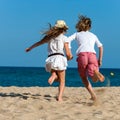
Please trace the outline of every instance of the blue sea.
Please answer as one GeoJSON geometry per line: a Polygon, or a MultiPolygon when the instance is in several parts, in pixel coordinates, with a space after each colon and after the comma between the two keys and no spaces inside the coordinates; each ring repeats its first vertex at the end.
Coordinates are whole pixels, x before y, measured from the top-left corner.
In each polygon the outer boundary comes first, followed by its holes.
{"type": "MultiPolygon", "coordinates": [[[[50,86],[47,82],[50,75],[51,74],[47,72],[46,73],[45,68],[39,67],[0,67],[0,86],[5,87],[15,86],[20,87],[33,87],[37,86],[42,87],[46,87],[50,86]]],[[[99,71],[105,76],[105,80],[102,84],[101,82],[94,83],[90,80],[91,83],[93,87],[99,87],[116,86],[120,86],[120,69],[107,68],[103,68],[99,71]]],[[[69,87],[83,87],[83,85],[80,78],[78,73],[77,68],[67,68],[66,73],[66,86],[69,87]]],[[[59,83],[55,82],[51,85],[54,86],[58,86],[58,84],[59,83]]]]}

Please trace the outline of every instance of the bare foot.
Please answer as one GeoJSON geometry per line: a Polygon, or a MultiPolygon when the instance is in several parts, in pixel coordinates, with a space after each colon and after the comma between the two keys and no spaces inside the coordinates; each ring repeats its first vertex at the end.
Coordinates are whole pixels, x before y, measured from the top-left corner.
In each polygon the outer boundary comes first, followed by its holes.
{"type": "Polygon", "coordinates": [[[95,71],[95,73],[98,78],[100,82],[103,82],[105,78],[104,77],[99,71],[95,71]]]}
{"type": "Polygon", "coordinates": [[[58,96],[57,100],[58,102],[62,102],[63,101],[61,97],[60,99],[58,96]]]}
{"type": "Polygon", "coordinates": [[[52,75],[51,76],[48,80],[48,82],[51,86],[53,82],[58,78],[56,74],[52,75]]]}
{"type": "Polygon", "coordinates": [[[99,80],[101,82],[103,82],[105,78],[104,77],[100,72],[95,70],[94,73],[93,79],[92,77],[93,82],[97,82],[99,80]]]}
{"type": "Polygon", "coordinates": [[[96,101],[97,99],[97,97],[95,96],[93,97],[91,97],[90,100],[96,101]]]}

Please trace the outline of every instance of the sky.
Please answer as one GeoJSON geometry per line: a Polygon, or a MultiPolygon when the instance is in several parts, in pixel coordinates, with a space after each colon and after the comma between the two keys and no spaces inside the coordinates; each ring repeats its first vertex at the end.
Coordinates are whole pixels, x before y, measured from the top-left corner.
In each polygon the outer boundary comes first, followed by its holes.
{"type": "MultiPolygon", "coordinates": [[[[47,57],[47,43],[34,49],[28,53],[25,52],[25,49],[41,39],[43,36],[39,33],[48,29],[48,23],[55,24],[56,20],[65,20],[69,28],[69,29],[66,35],[68,36],[76,32],[75,26],[78,20],[78,15],[84,15],[91,18],[92,22],[92,26],[91,31],[92,32],[97,35],[97,36],[102,43],[104,48],[103,62],[101,68],[120,68],[120,26],[120,0],[0,0],[0,66],[8,66],[31,67],[45,67],[45,60],[47,57]]],[[[68,61],[68,67],[77,67],[75,50],[77,49],[77,44],[73,40],[72,45],[73,60],[68,61]]],[[[97,46],[95,48],[98,54],[97,46]]]]}

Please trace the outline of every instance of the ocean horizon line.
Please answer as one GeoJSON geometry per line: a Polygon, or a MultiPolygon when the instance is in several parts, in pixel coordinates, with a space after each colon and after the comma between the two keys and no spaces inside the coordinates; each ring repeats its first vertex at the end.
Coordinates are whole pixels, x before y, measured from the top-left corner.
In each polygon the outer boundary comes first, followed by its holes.
{"type": "MultiPolygon", "coordinates": [[[[15,68],[44,68],[45,70],[45,67],[43,66],[0,66],[0,68],[8,68],[6,67],[15,68]]],[[[106,67],[107,68],[103,67],[99,68],[102,69],[120,69],[120,68],[112,68],[114,67],[110,68],[106,67]]],[[[77,69],[77,67],[67,67],[67,69],[77,69]]]]}

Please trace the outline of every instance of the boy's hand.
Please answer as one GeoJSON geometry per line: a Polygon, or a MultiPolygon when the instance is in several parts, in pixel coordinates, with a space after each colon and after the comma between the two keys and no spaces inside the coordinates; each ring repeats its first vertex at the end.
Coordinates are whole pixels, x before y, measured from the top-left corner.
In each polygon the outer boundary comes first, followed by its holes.
{"type": "Polygon", "coordinates": [[[98,65],[101,66],[102,66],[102,60],[98,60],[98,65]]]}

